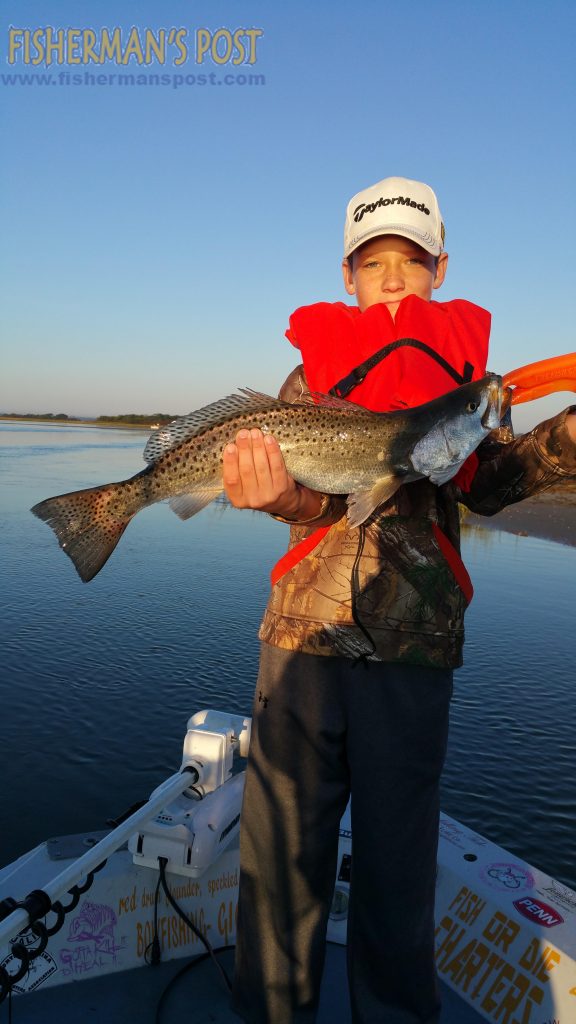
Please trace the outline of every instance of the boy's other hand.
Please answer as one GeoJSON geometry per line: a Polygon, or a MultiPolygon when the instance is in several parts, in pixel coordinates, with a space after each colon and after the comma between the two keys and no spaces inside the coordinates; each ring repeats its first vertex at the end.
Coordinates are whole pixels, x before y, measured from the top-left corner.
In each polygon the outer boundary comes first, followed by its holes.
{"type": "Polygon", "coordinates": [[[238,508],[251,508],[295,520],[316,514],[319,510],[320,498],[316,499],[316,492],[298,484],[288,472],[278,443],[272,435],[263,433],[258,429],[243,429],[237,435],[235,441],[227,445],[223,453],[223,481],[226,494],[231,503],[238,508]]]}

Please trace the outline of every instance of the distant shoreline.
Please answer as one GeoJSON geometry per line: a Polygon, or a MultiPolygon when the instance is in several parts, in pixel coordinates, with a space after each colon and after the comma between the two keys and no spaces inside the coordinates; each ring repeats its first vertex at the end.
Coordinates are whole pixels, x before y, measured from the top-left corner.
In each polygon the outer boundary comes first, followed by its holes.
{"type": "Polygon", "coordinates": [[[508,506],[492,517],[483,516],[467,513],[464,522],[464,530],[468,525],[488,530],[498,530],[510,533],[520,537],[528,536],[576,547],[576,481],[568,480],[564,484],[545,491],[538,495],[512,505],[508,506]]]}
{"type": "Polygon", "coordinates": [[[138,430],[148,432],[155,428],[153,424],[136,424],[119,421],[102,421],[75,419],[59,420],[53,418],[5,416],[0,416],[0,422],[9,423],[19,423],[45,425],[58,427],[63,426],[67,426],[90,427],[106,429],[115,429],[138,430]]]}

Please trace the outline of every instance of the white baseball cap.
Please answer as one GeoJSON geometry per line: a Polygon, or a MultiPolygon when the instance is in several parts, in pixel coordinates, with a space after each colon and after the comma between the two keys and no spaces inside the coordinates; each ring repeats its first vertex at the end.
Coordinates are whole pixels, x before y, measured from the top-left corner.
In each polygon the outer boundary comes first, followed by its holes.
{"type": "Polygon", "coordinates": [[[347,206],[344,236],[344,258],[348,257],[358,246],[375,237],[386,234],[397,234],[411,239],[436,257],[443,251],[445,231],[436,195],[429,186],[421,182],[399,177],[389,177],[355,195],[347,206]]]}

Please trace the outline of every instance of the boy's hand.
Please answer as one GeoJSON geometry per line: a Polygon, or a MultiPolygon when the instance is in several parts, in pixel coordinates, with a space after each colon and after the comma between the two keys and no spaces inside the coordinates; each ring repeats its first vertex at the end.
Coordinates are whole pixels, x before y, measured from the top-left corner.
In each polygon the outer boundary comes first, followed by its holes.
{"type": "Polygon", "coordinates": [[[237,434],[236,441],[227,445],[223,453],[223,481],[226,494],[231,503],[238,508],[251,508],[295,520],[315,515],[319,511],[320,497],[316,500],[316,492],[298,484],[288,472],[278,442],[271,434],[263,435],[260,429],[244,430],[237,434]]]}

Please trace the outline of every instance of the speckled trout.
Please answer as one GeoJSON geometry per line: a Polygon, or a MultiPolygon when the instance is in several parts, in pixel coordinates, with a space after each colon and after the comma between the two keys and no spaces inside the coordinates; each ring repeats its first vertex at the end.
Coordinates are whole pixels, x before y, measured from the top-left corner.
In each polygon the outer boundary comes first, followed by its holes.
{"type": "Polygon", "coordinates": [[[258,428],[276,437],[290,474],[300,483],[323,493],[347,495],[349,525],[358,527],[380,505],[389,499],[400,485],[425,477],[439,486],[450,480],[490,430],[499,426],[503,384],[500,376],[488,375],[418,407],[386,413],[375,413],[343,400],[314,395],[312,400],[293,404],[248,389],[215,402],[156,431],[147,442],[143,455],[148,467],[129,479],[81,490],[46,499],[33,507],[33,513],[50,525],[84,582],[93,578],[107,561],[132,517],[145,507],[168,498],[174,512],[184,520],[194,515],[222,492],[222,450],[240,429],[258,428]]]}

